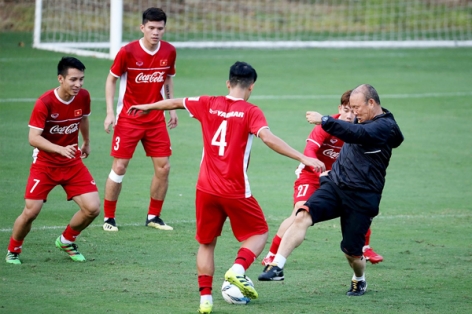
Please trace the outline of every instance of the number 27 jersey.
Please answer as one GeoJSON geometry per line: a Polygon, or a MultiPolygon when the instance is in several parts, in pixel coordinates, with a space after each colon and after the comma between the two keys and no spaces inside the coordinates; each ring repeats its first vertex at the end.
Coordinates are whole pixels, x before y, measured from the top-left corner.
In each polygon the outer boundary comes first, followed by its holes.
{"type": "Polygon", "coordinates": [[[261,130],[268,127],[264,114],[260,108],[241,99],[228,96],[201,96],[185,98],[184,105],[190,115],[201,123],[203,142],[203,153],[197,185],[197,189],[210,194],[231,198],[246,198],[252,196],[247,174],[248,167],[253,138],[258,135],[261,130]]]}

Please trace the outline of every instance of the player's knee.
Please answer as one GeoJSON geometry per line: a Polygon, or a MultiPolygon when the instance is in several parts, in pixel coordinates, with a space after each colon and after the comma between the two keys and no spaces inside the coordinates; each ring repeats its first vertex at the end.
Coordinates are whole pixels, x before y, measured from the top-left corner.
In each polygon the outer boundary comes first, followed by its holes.
{"type": "Polygon", "coordinates": [[[109,179],[116,183],[122,183],[124,175],[125,169],[122,173],[124,174],[120,175],[118,175],[113,169],[110,171],[109,178],[109,179]]]}
{"type": "Polygon", "coordinates": [[[311,225],[312,224],[312,220],[311,216],[309,212],[305,206],[304,206],[299,209],[298,210],[295,217],[294,223],[301,225],[307,226],[307,227],[311,225]]]}

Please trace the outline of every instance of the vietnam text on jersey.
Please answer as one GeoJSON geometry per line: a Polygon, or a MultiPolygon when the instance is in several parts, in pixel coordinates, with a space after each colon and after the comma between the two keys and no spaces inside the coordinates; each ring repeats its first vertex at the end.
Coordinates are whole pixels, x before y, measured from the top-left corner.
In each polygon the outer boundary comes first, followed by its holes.
{"type": "Polygon", "coordinates": [[[228,96],[201,96],[197,97],[184,98],[184,104],[191,116],[200,121],[203,135],[203,153],[197,185],[197,189],[213,195],[219,195],[229,198],[251,197],[251,193],[247,173],[253,137],[258,135],[261,129],[268,127],[264,114],[258,107],[241,99],[228,96]]]}

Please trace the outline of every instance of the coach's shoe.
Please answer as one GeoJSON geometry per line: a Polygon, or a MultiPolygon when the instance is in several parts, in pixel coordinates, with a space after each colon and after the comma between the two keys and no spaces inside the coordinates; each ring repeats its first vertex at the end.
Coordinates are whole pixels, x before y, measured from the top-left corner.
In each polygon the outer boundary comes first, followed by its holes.
{"type": "Polygon", "coordinates": [[[271,264],[273,261],[275,257],[275,255],[269,255],[267,256],[263,259],[261,263],[263,266],[267,266],[271,264]]]}
{"type": "Polygon", "coordinates": [[[367,285],[366,281],[358,281],[354,279],[351,282],[351,286],[350,290],[346,293],[348,296],[362,296],[366,291],[367,285]]]}
{"type": "Polygon", "coordinates": [[[75,243],[65,244],[61,242],[61,236],[59,236],[56,240],[55,244],[57,248],[67,253],[72,260],[78,262],[82,262],[86,261],[85,257],[79,252],[78,251],[78,247],[75,243]]]}
{"type": "Polygon", "coordinates": [[[201,303],[199,308],[198,313],[203,314],[208,314],[212,313],[212,310],[213,304],[208,301],[204,301],[206,302],[201,303]]]}
{"type": "Polygon", "coordinates": [[[146,219],[146,224],[144,225],[151,227],[162,230],[173,230],[173,228],[165,223],[159,216],[157,216],[153,218],[149,220],[150,219],[146,219]]]}
{"type": "Polygon", "coordinates": [[[383,261],[383,257],[375,252],[372,248],[367,248],[363,253],[367,261],[372,262],[370,263],[375,264],[383,261]]]}
{"type": "Polygon", "coordinates": [[[5,259],[7,263],[13,264],[17,264],[17,265],[21,264],[21,262],[19,258],[19,254],[21,253],[16,253],[8,251],[5,259]]]}
{"type": "Polygon", "coordinates": [[[117,228],[115,218],[109,218],[104,222],[103,226],[103,230],[106,231],[110,231],[114,232],[118,231],[118,226],[117,228]]]}
{"type": "Polygon", "coordinates": [[[260,274],[258,278],[259,281],[282,281],[284,280],[284,276],[283,269],[279,267],[275,264],[269,264],[264,268],[263,273],[260,274]]]}
{"type": "Polygon", "coordinates": [[[238,287],[243,295],[251,299],[256,299],[258,298],[258,294],[253,285],[249,284],[247,280],[245,275],[238,275],[231,269],[229,269],[225,274],[225,280],[238,287]]]}

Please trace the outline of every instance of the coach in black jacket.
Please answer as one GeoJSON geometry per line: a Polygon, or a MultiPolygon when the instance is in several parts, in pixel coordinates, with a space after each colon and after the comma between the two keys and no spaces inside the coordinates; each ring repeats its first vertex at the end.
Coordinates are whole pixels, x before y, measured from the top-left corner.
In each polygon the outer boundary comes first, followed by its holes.
{"type": "Polygon", "coordinates": [[[320,177],[320,187],[299,210],[293,223],[283,236],[281,244],[272,264],[267,267],[259,277],[260,281],[283,280],[283,269],[286,259],[296,247],[303,242],[307,228],[315,223],[340,217],[342,233],[341,249],[344,253],[354,273],[351,283],[351,288],[346,294],[350,296],[359,296],[365,293],[367,286],[364,273],[366,263],[362,250],[365,240],[365,235],[374,217],[378,214],[381,197],[385,182],[386,171],[392,153],[392,149],[397,147],[403,142],[403,136],[392,114],[386,109],[381,107],[378,92],[370,85],[365,84],[359,86],[352,91],[350,98],[350,106],[356,116],[356,120],[354,124],[330,117],[324,116],[317,112],[307,112],[307,120],[311,123],[320,124],[325,131],[337,137],[345,142],[339,156],[328,175],[320,177]]]}

